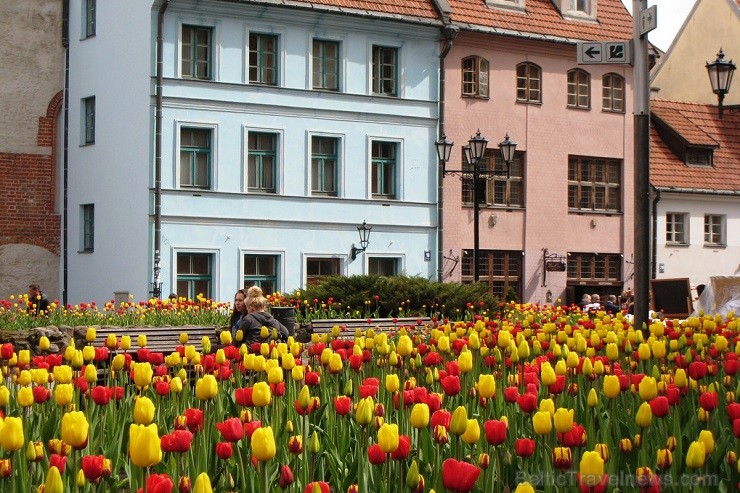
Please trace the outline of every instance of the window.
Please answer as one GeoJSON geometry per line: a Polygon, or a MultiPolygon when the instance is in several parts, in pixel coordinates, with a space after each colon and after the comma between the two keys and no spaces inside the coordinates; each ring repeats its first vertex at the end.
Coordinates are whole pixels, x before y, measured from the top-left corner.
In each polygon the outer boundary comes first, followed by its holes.
{"type": "Polygon", "coordinates": [[[527,62],[517,65],[517,101],[524,102],[541,103],[541,69],[537,65],[527,62]]]}
{"type": "Polygon", "coordinates": [[[249,191],[253,192],[276,193],[277,155],[277,135],[272,133],[250,132],[248,136],[248,157],[247,186],[249,191]]]}
{"type": "Polygon", "coordinates": [[[569,10],[578,12],[586,14],[590,14],[590,6],[591,0],[569,0],[569,10]]]}
{"type": "Polygon", "coordinates": [[[568,93],[567,106],[575,108],[590,108],[590,75],[585,71],[581,69],[573,69],[568,72],[568,93]]]}
{"type": "Polygon", "coordinates": [[[176,289],[178,297],[185,297],[189,299],[195,299],[200,295],[208,299],[212,299],[212,254],[194,253],[177,253],[177,272],[176,289]]]}
{"type": "Polygon", "coordinates": [[[397,64],[398,50],[394,48],[378,46],[373,46],[372,51],[372,93],[390,96],[398,96],[397,79],[397,64]]]}
{"type": "Polygon", "coordinates": [[[260,255],[244,254],[244,261],[243,286],[245,289],[253,286],[257,286],[261,287],[264,293],[269,294],[279,291],[278,278],[278,257],[273,255],[260,255]]]}
{"type": "MultiPolygon", "coordinates": [[[[487,173],[479,175],[479,205],[488,206],[523,207],[524,201],[523,166],[524,153],[516,153],[507,173],[506,166],[498,149],[487,149],[479,168],[487,173]]],[[[462,186],[462,204],[469,206],[473,205],[474,190],[473,183],[472,165],[466,163],[462,168],[470,172],[463,173],[462,186]]],[[[462,161],[465,163],[465,156],[462,161]]]]}
{"type": "MultiPolygon", "coordinates": [[[[517,299],[521,299],[522,263],[522,252],[516,251],[479,250],[479,281],[488,286],[489,292],[503,300],[512,289],[517,299]]],[[[463,284],[473,282],[474,275],[473,250],[463,250],[461,271],[463,284]]]]}
{"type": "Polygon", "coordinates": [[[81,252],[94,252],[94,204],[84,204],[79,207],[81,207],[81,220],[82,224],[81,231],[81,252]]]}
{"type": "Polygon", "coordinates": [[[462,64],[463,77],[462,94],[463,96],[488,98],[489,94],[489,63],[487,60],[477,56],[472,56],[463,59],[462,64]]]}
{"type": "Polygon", "coordinates": [[[666,243],[672,244],[687,245],[688,243],[688,214],[684,213],[666,213],[666,243]]]}
{"type": "Polygon", "coordinates": [[[704,241],[705,245],[714,246],[722,246],[726,245],[725,234],[725,215],[718,215],[708,214],[704,216],[704,241]]]}
{"type": "Polygon", "coordinates": [[[84,137],[83,144],[95,144],[95,96],[82,99],[83,105],[84,122],[83,120],[84,131],[83,133],[84,137]]]}
{"type": "Polygon", "coordinates": [[[686,151],[686,164],[690,166],[697,166],[712,167],[712,151],[708,149],[692,147],[688,147],[686,151]]]}
{"type": "Polygon", "coordinates": [[[603,79],[602,98],[602,106],[604,111],[624,112],[624,79],[619,75],[611,73],[604,75],[603,79]]]}
{"type": "Polygon", "coordinates": [[[306,266],[307,272],[306,285],[316,285],[323,277],[340,275],[339,269],[340,263],[338,258],[308,258],[306,266]]]}
{"type": "Polygon", "coordinates": [[[369,275],[396,276],[400,274],[400,258],[380,257],[369,257],[369,275]]]}
{"type": "Polygon", "coordinates": [[[181,67],[182,77],[188,78],[208,80],[212,78],[211,56],[212,33],[212,29],[205,27],[183,25],[182,30],[181,67]]]}
{"type": "Polygon", "coordinates": [[[621,211],[621,166],[619,160],[584,157],[570,156],[568,166],[568,206],[570,210],[587,211],[596,211],[617,212],[621,211]]]}
{"type": "Polygon", "coordinates": [[[396,198],[397,144],[390,142],[382,142],[374,141],[372,144],[372,195],[376,198],[396,198]]]}
{"type": "Polygon", "coordinates": [[[581,253],[569,253],[567,264],[567,279],[572,281],[593,282],[620,282],[622,277],[621,272],[621,255],[617,254],[581,253]]]}
{"type": "Polygon", "coordinates": [[[338,155],[339,139],[330,137],[325,137],[313,136],[311,140],[311,186],[313,195],[320,195],[337,196],[337,190],[338,155]]]}
{"type": "Polygon", "coordinates": [[[277,85],[277,45],[278,39],[276,35],[258,34],[249,34],[249,82],[252,83],[270,85],[277,85]]]}
{"type": "Polygon", "coordinates": [[[86,0],[85,3],[84,36],[86,38],[93,37],[96,33],[96,0],[86,0]]]}
{"type": "Polygon", "coordinates": [[[208,189],[210,186],[212,141],[212,131],[209,129],[187,128],[181,128],[180,133],[180,186],[208,189]]]}
{"type": "Polygon", "coordinates": [[[313,88],[326,90],[337,91],[339,88],[339,42],[319,40],[313,40],[313,88]]]}

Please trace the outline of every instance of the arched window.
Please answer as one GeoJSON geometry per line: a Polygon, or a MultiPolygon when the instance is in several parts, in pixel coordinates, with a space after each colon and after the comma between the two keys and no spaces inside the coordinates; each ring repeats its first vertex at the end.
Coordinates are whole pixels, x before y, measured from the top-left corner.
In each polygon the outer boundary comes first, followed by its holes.
{"type": "Polygon", "coordinates": [[[621,112],[625,112],[624,91],[625,89],[624,78],[617,74],[613,73],[610,73],[603,76],[602,103],[602,107],[603,111],[621,112]]]}
{"type": "Polygon", "coordinates": [[[568,107],[590,109],[590,74],[582,69],[572,69],[567,73],[568,81],[568,86],[567,103],[568,107]]]}
{"type": "Polygon", "coordinates": [[[485,59],[478,56],[471,56],[462,59],[462,95],[469,97],[480,97],[485,98],[489,97],[489,62],[485,59]]]}
{"type": "Polygon", "coordinates": [[[529,62],[525,62],[517,65],[517,101],[523,102],[542,103],[542,90],[541,67],[529,62]]]}

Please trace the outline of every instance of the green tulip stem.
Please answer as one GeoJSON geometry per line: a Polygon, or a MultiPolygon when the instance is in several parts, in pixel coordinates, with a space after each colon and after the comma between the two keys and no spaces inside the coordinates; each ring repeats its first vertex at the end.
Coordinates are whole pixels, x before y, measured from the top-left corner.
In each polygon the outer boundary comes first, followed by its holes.
{"type": "Polygon", "coordinates": [[[267,462],[265,461],[260,464],[262,484],[261,485],[261,491],[264,493],[268,493],[269,491],[268,476],[267,466],[267,462]]]}

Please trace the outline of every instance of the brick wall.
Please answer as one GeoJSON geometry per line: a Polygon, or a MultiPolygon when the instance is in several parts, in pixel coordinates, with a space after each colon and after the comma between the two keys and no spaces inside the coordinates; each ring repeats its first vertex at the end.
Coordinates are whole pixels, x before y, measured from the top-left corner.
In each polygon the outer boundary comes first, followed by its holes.
{"type": "Polygon", "coordinates": [[[33,244],[47,249],[56,255],[60,255],[60,215],[55,212],[56,154],[56,121],[63,97],[61,90],[53,97],[48,106],[46,115],[39,118],[39,124],[37,140],[38,145],[51,148],[49,154],[0,153],[0,230],[0,245],[17,244],[33,244]]]}

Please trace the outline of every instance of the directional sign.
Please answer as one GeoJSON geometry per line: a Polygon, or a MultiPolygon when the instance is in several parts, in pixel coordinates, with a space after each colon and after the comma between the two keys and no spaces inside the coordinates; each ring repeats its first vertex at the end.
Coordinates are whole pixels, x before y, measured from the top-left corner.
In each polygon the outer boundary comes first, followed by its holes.
{"type": "Polygon", "coordinates": [[[608,41],[606,42],[577,42],[577,58],[578,64],[631,64],[631,58],[630,41],[608,41]]]}
{"type": "Polygon", "coordinates": [[[654,5],[640,12],[640,35],[642,36],[651,31],[657,28],[657,7],[658,6],[654,5]]]}

